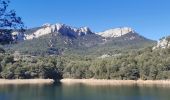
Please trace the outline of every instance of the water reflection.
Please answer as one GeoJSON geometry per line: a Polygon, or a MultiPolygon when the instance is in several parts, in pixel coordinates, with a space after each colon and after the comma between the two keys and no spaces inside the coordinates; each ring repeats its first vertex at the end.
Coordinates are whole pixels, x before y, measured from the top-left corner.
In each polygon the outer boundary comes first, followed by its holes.
{"type": "Polygon", "coordinates": [[[0,86],[0,100],[169,100],[170,96],[169,94],[170,88],[170,87],[162,87],[154,85],[150,86],[146,85],[142,86],[143,85],[137,86],[139,85],[125,86],[114,86],[108,85],[102,86],[96,85],[98,86],[92,86],[80,84],[65,85],[63,84],[55,84],[53,85],[8,85],[0,86]]]}

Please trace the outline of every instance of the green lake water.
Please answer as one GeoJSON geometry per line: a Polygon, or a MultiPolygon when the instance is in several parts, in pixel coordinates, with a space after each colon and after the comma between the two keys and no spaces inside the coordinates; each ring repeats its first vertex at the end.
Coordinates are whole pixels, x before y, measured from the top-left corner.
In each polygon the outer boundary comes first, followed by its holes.
{"type": "Polygon", "coordinates": [[[54,84],[52,85],[10,85],[0,86],[0,100],[170,100],[170,87],[168,86],[164,87],[164,86],[159,87],[157,86],[89,86],[81,84],[68,85],[58,84],[54,84]]]}

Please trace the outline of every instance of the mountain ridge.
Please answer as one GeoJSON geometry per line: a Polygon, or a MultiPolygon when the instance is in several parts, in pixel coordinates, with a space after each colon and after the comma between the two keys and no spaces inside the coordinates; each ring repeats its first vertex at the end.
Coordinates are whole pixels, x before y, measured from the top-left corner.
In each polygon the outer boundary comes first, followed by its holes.
{"type": "Polygon", "coordinates": [[[38,54],[70,54],[68,53],[73,54],[71,53],[78,54],[97,54],[95,55],[102,54],[106,54],[110,52],[115,53],[115,51],[123,51],[132,49],[136,49],[146,47],[156,42],[154,41],[146,38],[140,35],[135,31],[131,28],[127,27],[117,28],[108,30],[105,34],[107,35],[108,32],[109,37],[104,36],[101,34],[96,33],[91,31],[90,28],[86,27],[75,28],[64,24],[45,24],[39,27],[26,30],[24,37],[19,35],[17,36],[16,40],[18,40],[16,44],[10,45],[12,46],[7,49],[14,51],[20,51],[25,53],[38,54]],[[23,37],[20,40],[19,37],[23,37]]]}
{"type": "Polygon", "coordinates": [[[32,39],[37,38],[44,35],[56,32],[58,33],[62,33],[66,35],[69,35],[75,37],[84,35],[89,34],[96,34],[101,36],[105,38],[111,38],[120,37],[129,33],[136,33],[133,28],[127,27],[113,28],[106,30],[102,32],[92,32],[90,28],[86,27],[78,27],[80,28],[70,26],[65,24],[61,24],[57,23],[58,24],[51,24],[47,23],[40,26],[41,27],[27,29],[25,33],[23,34],[18,33],[17,35],[17,32],[13,32],[12,34],[16,36],[18,40],[28,40],[32,39]]]}
{"type": "MultiPolygon", "coordinates": [[[[17,36],[19,39],[20,40],[29,40],[40,37],[41,36],[42,36],[52,33],[56,32],[58,33],[62,33],[66,35],[69,35],[75,37],[84,35],[89,34],[93,34],[93,32],[91,32],[91,30],[87,27],[83,27],[77,28],[70,26],[69,26],[65,24],[60,24],[56,23],[58,24],[44,24],[36,30],[34,31],[28,32],[26,29],[26,34],[24,34],[24,38],[22,35],[23,39],[21,39],[19,38],[21,37],[19,33],[17,34],[17,32],[14,32],[12,33],[19,36],[17,36]]],[[[27,30],[31,30],[33,29],[29,29],[27,30]]],[[[34,29],[36,29],[35,27],[34,29]]]]}

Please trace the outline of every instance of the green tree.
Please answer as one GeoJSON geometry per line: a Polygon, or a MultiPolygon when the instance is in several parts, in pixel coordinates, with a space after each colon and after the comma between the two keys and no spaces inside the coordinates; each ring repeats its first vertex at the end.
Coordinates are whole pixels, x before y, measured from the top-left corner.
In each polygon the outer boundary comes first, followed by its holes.
{"type": "Polygon", "coordinates": [[[17,16],[15,11],[13,10],[9,10],[8,8],[10,1],[8,0],[0,0],[0,44],[10,43],[13,39],[11,33],[14,29],[20,29],[18,30],[23,31],[23,26],[24,28],[23,22],[22,22],[20,17],[17,16]]]}

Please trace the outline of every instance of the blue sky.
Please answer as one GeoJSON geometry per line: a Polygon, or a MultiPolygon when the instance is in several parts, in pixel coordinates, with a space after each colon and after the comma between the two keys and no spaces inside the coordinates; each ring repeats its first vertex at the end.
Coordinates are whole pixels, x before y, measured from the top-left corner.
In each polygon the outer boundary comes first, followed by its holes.
{"type": "Polygon", "coordinates": [[[165,36],[170,35],[170,0],[11,0],[10,8],[11,8],[15,9],[18,15],[21,16],[27,27],[33,27],[40,26],[45,23],[62,23],[70,25],[76,27],[88,26],[89,27],[95,32],[103,31],[110,28],[113,28],[126,26],[131,27],[137,31],[137,32],[146,37],[152,39],[157,40],[162,37],[165,36]]]}

